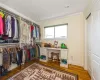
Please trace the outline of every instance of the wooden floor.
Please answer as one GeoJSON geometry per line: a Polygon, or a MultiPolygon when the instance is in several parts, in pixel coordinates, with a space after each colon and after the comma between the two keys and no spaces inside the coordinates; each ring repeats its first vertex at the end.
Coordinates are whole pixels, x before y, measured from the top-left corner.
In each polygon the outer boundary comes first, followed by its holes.
{"type": "Polygon", "coordinates": [[[47,63],[36,61],[33,61],[29,62],[24,65],[21,66],[23,67],[19,67],[9,72],[9,74],[5,76],[1,77],[0,76],[0,80],[6,80],[10,77],[19,72],[30,65],[35,62],[43,64],[47,66],[56,68],[61,70],[70,72],[78,75],[79,79],[80,80],[91,80],[89,75],[87,71],[86,71],[81,67],[73,65],[69,65],[69,68],[68,69],[60,67],[58,64],[53,63],[49,62],[47,63]]]}

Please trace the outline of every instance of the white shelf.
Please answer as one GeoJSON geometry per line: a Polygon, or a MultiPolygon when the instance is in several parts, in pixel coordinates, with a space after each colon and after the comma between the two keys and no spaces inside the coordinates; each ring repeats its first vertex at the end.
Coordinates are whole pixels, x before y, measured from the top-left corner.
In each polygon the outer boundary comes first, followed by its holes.
{"type": "Polygon", "coordinates": [[[51,52],[54,52],[59,53],[59,58],[61,62],[61,59],[66,59],[67,60],[67,64],[64,64],[60,62],[60,66],[63,67],[68,68],[68,49],[55,48],[45,47],[41,47],[40,50],[40,55],[42,55],[46,56],[46,60],[41,60],[40,58],[40,61],[47,62],[48,61],[48,57],[52,56],[51,55],[51,52]]]}
{"type": "Polygon", "coordinates": [[[57,48],[45,47],[41,47],[44,48],[52,50],[66,50],[68,49],[57,48]]]}
{"type": "Polygon", "coordinates": [[[47,60],[40,59],[40,61],[45,62],[47,62],[47,60]]]}
{"type": "Polygon", "coordinates": [[[16,45],[21,43],[0,43],[0,46],[11,45],[16,45]]]}
{"type": "Polygon", "coordinates": [[[61,63],[60,66],[63,67],[68,68],[68,64],[65,64],[61,63]]]}

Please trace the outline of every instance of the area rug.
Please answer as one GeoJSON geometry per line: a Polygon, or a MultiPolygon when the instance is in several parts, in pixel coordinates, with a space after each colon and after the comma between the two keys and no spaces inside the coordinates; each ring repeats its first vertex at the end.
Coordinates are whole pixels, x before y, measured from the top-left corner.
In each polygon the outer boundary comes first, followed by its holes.
{"type": "Polygon", "coordinates": [[[78,80],[78,79],[77,75],[67,72],[64,72],[59,70],[53,69],[55,68],[48,67],[44,65],[37,63],[33,63],[33,64],[23,70],[10,78],[7,80],[78,80]]]}

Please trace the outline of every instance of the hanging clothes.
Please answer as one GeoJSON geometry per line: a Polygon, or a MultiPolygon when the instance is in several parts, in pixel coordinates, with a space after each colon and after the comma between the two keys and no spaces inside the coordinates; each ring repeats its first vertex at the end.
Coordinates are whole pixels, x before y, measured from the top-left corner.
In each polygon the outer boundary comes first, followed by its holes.
{"type": "Polygon", "coordinates": [[[4,53],[0,52],[0,66],[4,65],[3,64],[3,60],[2,62],[3,58],[3,54],[4,53]]]}
{"type": "Polygon", "coordinates": [[[30,60],[30,51],[31,50],[27,49],[28,61],[30,60]]]}
{"type": "Polygon", "coordinates": [[[21,24],[20,22],[21,26],[21,29],[20,40],[21,43],[27,43],[27,34],[28,36],[27,31],[27,25],[28,27],[27,23],[21,20],[21,24]]]}
{"type": "Polygon", "coordinates": [[[15,28],[14,39],[18,39],[18,26],[16,18],[14,18],[15,20],[15,28]]]}
{"type": "Polygon", "coordinates": [[[15,20],[12,16],[11,18],[11,22],[12,30],[12,37],[14,37],[15,33],[15,20]]]}
{"type": "Polygon", "coordinates": [[[4,31],[3,33],[3,22],[1,14],[0,17],[0,35],[3,35],[4,31]]]}
{"type": "Polygon", "coordinates": [[[11,17],[12,16],[8,15],[6,21],[6,31],[7,33],[5,34],[9,36],[7,37],[12,37],[12,33],[11,22],[11,17]]]}
{"type": "Polygon", "coordinates": [[[21,40],[20,38],[21,43],[26,43],[30,44],[31,40],[31,34],[30,29],[30,25],[23,21],[21,21],[21,36],[20,34],[21,38],[21,40]]]}
{"type": "Polygon", "coordinates": [[[20,25],[19,20],[17,20],[17,24],[18,32],[18,38],[20,38],[20,25]]]}
{"type": "Polygon", "coordinates": [[[35,50],[32,46],[30,49],[30,59],[32,60],[35,56],[35,50]]]}
{"type": "Polygon", "coordinates": [[[41,37],[41,30],[39,26],[39,41],[41,37]]]}
{"type": "Polygon", "coordinates": [[[36,37],[36,27],[34,25],[33,36],[35,39],[36,37]]]}
{"type": "Polygon", "coordinates": [[[13,59],[12,63],[16,63],[17,61],[16,62],[17,57],[16,54],[17,56],[17,51],[15,47],[13,50],[13,59]]]}
{"type": "Polygon", "coordinates": [[[40,45],[36,44],[38,48],[38,57],[40,57],[40,45]]]}
{"type": "Polygon", "coordinates": [[[32,24],[30,28],[31,34],[31,38],[33,38],[33,34],[34,26],[32,24]]]}
{"type": "Polygon", "coordinates": [[[18,50],[17,53],[17,65],[21,65],[22,61],[22,57],[23,53],[22,50],[18,50]]]}
{"type": "Polygon", "coordinates": [[[3,35],[7,35],[4,33],[6,33],[5,26],[5,16],[4,14],[3,21],[3,33],[4,31],[3,35]]]}
{"type": "Polygon", "coordinates": [[[24,49],[23,48],[23,53],[22,60],[22,64],[25,64],[26,60],[26,53],[24,49]]]}
{"type": "Polygon", "coordinates": [[[35,31],[36,37],[37,39],[37,26],[35,26],[35,31]]]}
{"type": "Polygon", "coordinates": [[[7,51],[6,48],[3,53],[3,66],[6,70],[7,69],[10,67],[10,55],[7,51]]]}
{"type": "Polygon", "coordinates": [[[16,56],[17,52],[14,47],[13,49],[12,47],[11,56],[11,63],[16,63],[16,59],[17,57],[16,56]]]}
{"type": "Polygon", "coordinates": [[[38,52],[38,48],[36,44],[36,49],[35,47],[36,51],[35,57],[38,58],[39,56],[38,52]]]}
{"type": "Polygon", "coordinates": [[[37,43],[36,45],[36,57],[39,58],[40,58],[40,47],[37,43]]]}
{"type": "Polygon", "coordinates": [[[37,38],[38,40],[40,35],[39,34],[39,27],[36,27],[37,31],[37,38]]]}
{"type": "Polygon", "coordinates": [[[5,47],[2,51],[0,48],[0,66],[3,66],[3,71],[2,71],[4,76],[5,75],[7,74],[9,70],[12,70],[12,65],[14,64],[15,66],[15,64],[19,66],[23,64],[26,64],[24,63],[34,59],[35,58],[39,59],[39,52],[38,54],[39,50],[38,46],[37,44],[36,49],[34,46],[30,45],[28,46],[27,46],[21,49],[16,47],[8,48],[6,49],[5,47]],[[37,54],[36,52],[37,49],[37,54]]]}
{"type": "Polygon", "coordinates": [[[31,34],[30,29],[30,25],[28,25],[27,28],[27,43],[30,44],[31,42],[31,34]]]}
{"type": "Polygon", "coordinates": [[[27,48],[23,49],[25,50],[25,55],[26,53],[25,58],[26,58],[25,62],[29,61],[29,57],[28,53],[27,48]]]}

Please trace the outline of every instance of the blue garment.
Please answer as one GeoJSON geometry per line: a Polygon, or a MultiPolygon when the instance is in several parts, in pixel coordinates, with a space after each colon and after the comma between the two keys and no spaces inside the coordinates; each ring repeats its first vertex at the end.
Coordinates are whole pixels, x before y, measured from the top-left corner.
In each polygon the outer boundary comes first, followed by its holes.
{"type": "Polygon", "coordinates": [[[35,56],[35,54],[33,53],[35,53],[33,48],[30,48],[30,56],[32,60],[35,56]]]}
{"type": "Polygon", "coordinates": [[[37,39],[37,27],[35,25],[36,37],[37,39]]]}
{"type": "Polygon", "coordinates": [[[36,27],[34,25],[33,36],[34,37],[36,38],[36,27]]]}
{"type": "Polygon", "coordinates": [[[37,37],[39,40],[39,28],[37,26],[37,37]]]}
{"type": "Polygon", "coordinates": [[[22,61],[22,57],[23,55],[22,50],[18,51],[17,52],[17,65],[21,65],[22,61]]]}

